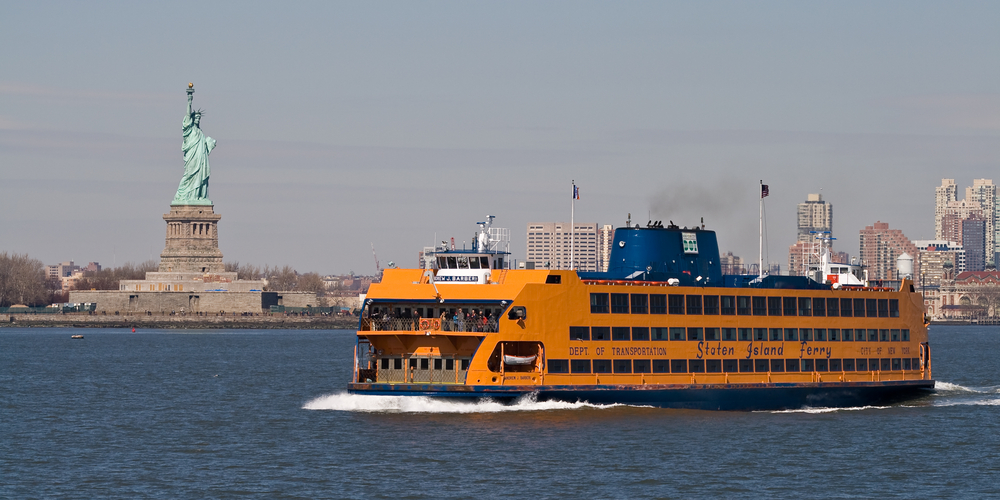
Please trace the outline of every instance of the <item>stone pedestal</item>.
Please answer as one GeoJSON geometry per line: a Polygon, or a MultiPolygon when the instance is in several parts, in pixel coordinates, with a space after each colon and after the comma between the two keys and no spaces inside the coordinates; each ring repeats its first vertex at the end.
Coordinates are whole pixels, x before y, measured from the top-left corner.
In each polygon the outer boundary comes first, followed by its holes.
{"type": "Polygon", "coordinates": [[[218,244],[218,235],[217,228],[221,215],[214,213],[212,205],[172,205],[170,213],[162,216],[167,223],[166,246],[160,257],[159,272],[182,273],[224,273],[223,256],[218,244]]]}

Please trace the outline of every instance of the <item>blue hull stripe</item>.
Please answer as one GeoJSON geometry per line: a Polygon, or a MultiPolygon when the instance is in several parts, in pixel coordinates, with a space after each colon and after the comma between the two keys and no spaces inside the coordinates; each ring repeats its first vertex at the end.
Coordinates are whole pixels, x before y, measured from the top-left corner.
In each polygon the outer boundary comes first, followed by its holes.
{"type": "Polygon", "coordinates": [[[459,385],[354,383],[348,385],[348,393],[374,395],[396,395],[475,399],[488,398],[512,400],[523,395],[534,393],[539,401],[552,400],[573,402],[582,401],[597,404],[619,403],[669,408],[716,410],[773,410],[809,407],[852,407],[889,404],[930,394],[934,386],[934,380],[908,381],[813,383],[649,385],[519,386],[481,386],[459,385]]]}

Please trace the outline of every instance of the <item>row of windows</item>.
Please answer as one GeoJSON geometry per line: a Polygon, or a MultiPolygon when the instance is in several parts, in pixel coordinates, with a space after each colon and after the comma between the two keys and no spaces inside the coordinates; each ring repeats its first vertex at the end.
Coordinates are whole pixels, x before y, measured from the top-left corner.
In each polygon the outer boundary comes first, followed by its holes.
{"type": "Polygon", "coordinates": [[[720,315],[847,317],[899,317],[899,299],[830,298],[705,295],[600,293],[590,293],[591,313],[639,314],[720,315]]]}
{"type": "Polygon", "coordinates": [[[920,369],[919,358],[840,358],[834,359],[646,359],[571,359],[548,359],[548,373],[614,373],[618,374],[639,373],[711,373],[822,372],[885,371],[916,370],[920,369]]]}
{"type": "MultiPolygon", "coordinates": [[[[455,370],[455,359],[451,358],[444,359],[440,358],[433,358],[433,370],[455,370]]],[[[403,358],[380,358],[380,368],[384,370],[392,368],[398,370],[403,368],[403,358]]],[[[430,358],[409,358],[408,364],[410,368],[424,370],[430,369],[430,358]]],[[[470,359],[460,359],[460,369],[465,370],[469,369],[470,359]]]]}
{"type": "Polygon", "coordinates": [[[906,342],[910,340],[910,329],[839,329],[809,328],[727,328],[677,327],[644,327],[570,326],[569,331],[569,340],[620,341],[683,341],[687,340],[700,341],[832,341],[906,342]]]}

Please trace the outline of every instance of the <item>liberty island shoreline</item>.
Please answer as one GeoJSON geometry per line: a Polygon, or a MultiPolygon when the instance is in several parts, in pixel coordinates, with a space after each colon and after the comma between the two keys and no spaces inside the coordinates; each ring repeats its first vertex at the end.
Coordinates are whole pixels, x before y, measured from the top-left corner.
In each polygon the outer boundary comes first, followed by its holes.
{"type": "Polygon", "coordinates": [[[253,316],[228,313],[224,314],[206,315],[154,314],[109,315],[95,314],[0,314],[0,328],[113,328],[174,329],[287,329],[310,330],[356,330],[358,320],[355,316],[289,315],[282,314],[253,316]]]}

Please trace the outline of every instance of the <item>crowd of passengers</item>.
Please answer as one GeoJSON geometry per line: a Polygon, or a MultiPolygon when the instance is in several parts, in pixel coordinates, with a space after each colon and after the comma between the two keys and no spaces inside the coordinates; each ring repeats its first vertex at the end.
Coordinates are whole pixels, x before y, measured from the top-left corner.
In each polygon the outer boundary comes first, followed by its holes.
{"type": "MultiPolygon", "coordinates": [[[[459,332],[496,332],[498,327],[497,320],[489,309],[467,309],[459,308],[452,312],[443,308],[439,317],[441,330],[459,332]]],[[[422,330],[420,323],[422,318],[419,311],[405,312],[395,312],[390,308],[372,311],[369,317],[373,330],[380,331],[409,331],[422,330]]]]}

